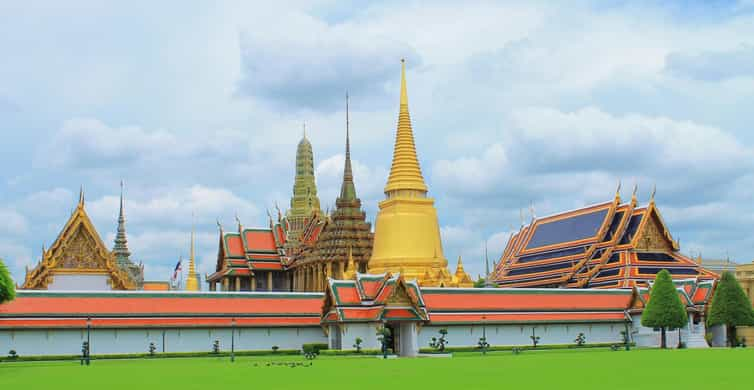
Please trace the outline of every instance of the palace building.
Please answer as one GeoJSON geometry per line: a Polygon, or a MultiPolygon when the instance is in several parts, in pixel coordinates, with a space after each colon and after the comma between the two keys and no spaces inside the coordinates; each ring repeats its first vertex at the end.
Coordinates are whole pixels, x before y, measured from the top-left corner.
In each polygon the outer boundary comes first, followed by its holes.
{"type": "Polygon", "coordinates": [[[26,271],[23,289],[61,290],[134,290],[142,288],[144,282],[143,275],[143,264],[137,265],[131,260],[127,242],[125,223],[123,186],[121,182],[120,208],[116,238],[112,252],[106,247],[86,212],[83,188],[80,193],[78,204],[55,241],[47,250],[43,249],[42,258],[35,267],[26,271]]]}
{"type": "MultiPolygon", "coordinates": [[[[405,65],[402,61],[399,106],[391,168],[373,230],[357,194],[351,158],[351,128],[346,95],[345,155],[342,181],[333,212],[322,213],[316,187],[313,149],[305,133],[298,144],[290,209],[269,216],[266,228],[245,228],[238,217],[234,227],[226,230],[218,221],[218,248],[214,272],[204,276],[209,291],[201,292],[195,261],[195,233],[192,227],[187,291],[168,291],[169,284],[143,281],[143,267],[132,262],[126,235],[123,193],[114,248],[108,251],[85,211],[83,190],[76,209],[49,250],[44,250],[39,264],[28,272],[15,300],[0,306],[0,344],[26,355],[79,355],[83,341],[91,340],[92,354],[142,353],[152,346],[161,352],[208,352],[214,345],[241,350],[301,349],[303,343],[327,343],[333,350],[379,349],[378,329],[390,329],[389,347],[398,356],[415,356],[446,330],[449,347],[476,348],[482,340],[493,346],[517,346],[573,344],[575,339],[585,337],[588,343],[607,346],[633,342],[640,346],[659,346],[660,333],[641,325],[641,316],[651,296],[652,283],[660,269],[669,270],[688,316],[688,325],[668,335],[668,346],[683,344],[690,348],[706,348],[705,334],[712,333],[712,345],[725,344],[721,329],[706,329],[705,320],[718,275],[683,254],[660,214],[653,192],[647,205],[638,205],[635,188],[629,203],[621,200],[620,187],[611,201],[531,220],[512,235],[483,288],[475,288],[459,256],[454,274],[450,272],[443,249],[437,212],[420,167],[408,105],[405,65]],[[91,291],[30,291],[42,289],[91,291]]],[[[754,270],[749,265],[739,268],[739,277],[746,284],[754,270]]]]}
{"type": "Polygon", "coordinates": [[[653,193],[647,206],[638,206],[635,188],[631,201],[623,204],[618,191],[612,201],[541,218],[534,218],[510,238],[495,272],[494,280],[501,287],[611,288],[630,288],[636,286],[647,286],[661,269],[667,269],[675,280],[694,278],[701,280],[715,280],[718,276],[679,252],[679,244],[672,237],[657,207],[653,193]]]}

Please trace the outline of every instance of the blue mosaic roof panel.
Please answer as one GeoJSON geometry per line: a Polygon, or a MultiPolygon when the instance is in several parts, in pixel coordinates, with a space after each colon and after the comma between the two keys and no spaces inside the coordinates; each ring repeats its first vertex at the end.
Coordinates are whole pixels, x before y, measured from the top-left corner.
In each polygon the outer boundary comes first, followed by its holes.
{"type": "Polygon", "coordinates": [[[621,239],[620,244],[628,244],[636,233],[637,230],[642,220],[644,214],[639,214],[631,217],[625,232],[621,239]]]}
{"type": "Polygon", "coordinates": [[[554,251],[523,256],[518,259],[517,263],[523,263],[536,261],[540,260],[551,259],[568,256],[583,254],[586,247],[581,246],[581,247],[570,248],[554,251]]]}
{"type": "Polygon", "coordinates": [[[624,211],[620,211],[620,212],[615,213],[609,229],[603,241],[604,242],[606,242],[612,240],[622,220],[625,213],[624,211]]]}
{"type": "Polygon", "coordinates": [[[527,246],[527,249],[535,248],[585,239],[595,236],[598,232],[608,212],[608,209],[603,209],[591,213],[579,215],[551,222],[538,225],[534,234],[527,246]]]}

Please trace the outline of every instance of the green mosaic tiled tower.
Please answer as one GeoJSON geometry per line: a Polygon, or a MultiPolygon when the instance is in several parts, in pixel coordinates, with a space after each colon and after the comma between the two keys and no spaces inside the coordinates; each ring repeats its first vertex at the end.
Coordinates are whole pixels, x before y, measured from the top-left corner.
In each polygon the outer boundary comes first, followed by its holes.
{"type": "Polygon", "coordinates": [[[292,197],[290,203],[290,208],[287,212],[287,219],[290,226],[288,232],[288,240],[294,242],[299,240],[308,220],[315,214],[322,215],[320,207],[320,202],[318,197],[314,173],[314,157],[311,144],[307,138],[305,131],[303,137],[298,145],[296,156],[296,171],[292,197]]]}

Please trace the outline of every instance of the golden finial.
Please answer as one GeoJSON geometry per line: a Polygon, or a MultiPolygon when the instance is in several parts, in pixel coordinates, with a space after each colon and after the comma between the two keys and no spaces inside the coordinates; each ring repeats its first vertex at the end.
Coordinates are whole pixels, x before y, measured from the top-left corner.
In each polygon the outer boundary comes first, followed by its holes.
{"type": "Polygon", "coordinates": [[[632,194],[632,203],[635,205],[637,201],[638,184],[636,183],[634,183],[632,194]]]}
{"type": "Polygon", "coordinates": [[[655,201],[656,190],[657,190],[656,184],[655,184],[651,193],[650,199],[650,203],[654,203],[655,201]]]}
{"type": "Polygon", "coordinates": [[[306,139],[306,124],[304,120],[303,125],[303,139],[306,139]]]}
{"type": "Polygon", "coordinates": [[[620,192],[622,187],[622,183],[620,179],[619,178],[615,194],[615,198],[617,202],[620,202],[621,197],[620,196],[620,192]]]}
{"type": "Polygon", "coordinates": [[[79,201],[78,204],[79,207],[83,207],[85,202],[84,192],[83,183],[80,187],[79,201]]]}

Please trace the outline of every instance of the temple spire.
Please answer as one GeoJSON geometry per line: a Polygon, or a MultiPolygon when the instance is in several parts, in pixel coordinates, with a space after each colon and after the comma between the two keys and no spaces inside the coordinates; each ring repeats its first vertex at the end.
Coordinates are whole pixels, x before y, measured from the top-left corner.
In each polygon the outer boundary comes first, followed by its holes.
{"type": "Polygon", "coordinates": [[[117,230],[114,242],[113,252],[119,264],[129,263],[131,253],[128,248],[126,229],[125,224],[126,222],[124,208],[124,183],[121,179],[120,186],[120,205],[117,230]]]}
{"type": "Polygon", "coordinates": [[[80,187],[80,191],[79,198],[78,207],[83,207],[85,202],[83,183],[80,187]]]}
{"type": "Polygon", "coordinates": [[[190,251],[189,266],[189,270],[185,287],[185,290],[190,291],[199,291],[198,277],[196,273],[195,262],[195,230],[194,215],[192,212],[192,226],[190,242],[190,251]]]}
{"type": "Polygon", "coordinates": [[[411,190],[421,192],[425,194],[428,190],[423,178],[416,150],[408,106],[408,102],[405,71],[405,60],[401,60],[402,67],[401,74],[401,85],[399,115],[392,164],[389,178],[384,190],[386,194],[398,190],[411,190]]]}
{"type": "Polygon", "coordinates": [[[341,187],[340,198],[342,200],[347,200],[351,201],[356,199],[356,193],[353,178],[350,150],[350,130],[349,107],[349,97],[347,92],[346,95],[346,139],[345,158],[343,180],[341,187]]]}

